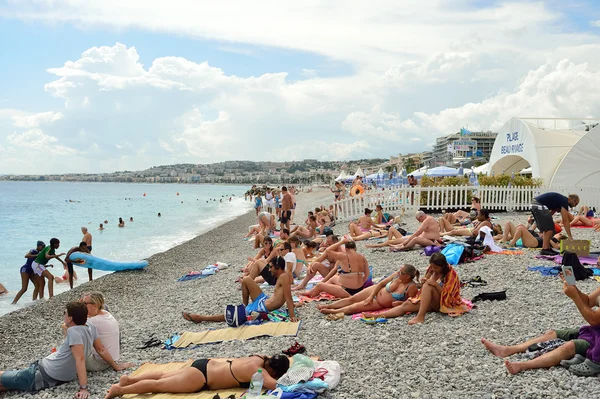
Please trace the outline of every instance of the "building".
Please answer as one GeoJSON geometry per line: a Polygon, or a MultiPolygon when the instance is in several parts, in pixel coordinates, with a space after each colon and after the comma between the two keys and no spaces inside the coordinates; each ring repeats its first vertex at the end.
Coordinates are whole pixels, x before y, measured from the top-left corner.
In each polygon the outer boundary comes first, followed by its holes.
{"type": "Polygon", "coordinates": [[[492,151],[497,134],[493,132],[471,132],[468,134],[457,133],[437,138],[432,153],[432,159],[429,166],[450,165],[454,165],[474,159],[483,159],[488,160],[492,151]]]}
{"type": "Polygon", "coordinates": [[[399,171],[403,169],[407,164],[413,167],[418,168],[424,165],[426,160],[431,158],[433,154],[429,151],[425,152],[415,153],[411,153],[404,155],[400,154],[399,153],[397,157],[391,156],[387,165],[392,167],[399,171]]]}

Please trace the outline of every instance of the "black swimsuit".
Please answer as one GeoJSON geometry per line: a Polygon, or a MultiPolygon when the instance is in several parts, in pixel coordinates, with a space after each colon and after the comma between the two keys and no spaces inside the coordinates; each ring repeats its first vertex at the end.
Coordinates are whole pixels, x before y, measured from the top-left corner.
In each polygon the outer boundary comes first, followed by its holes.
{"type": "MultiPolygon", "coordinates": [[[[338,274],[344,274],[348,275],[355,274],[357,275],[362,274],[364,277],[364,272],[352,272],[351,269],[348,253],[346,253],[348,262],[348,266],[350,270],[348,272],[342,269],[341,264],[338,268],[338,274]]],[[[343,286],[341,287],[352,296],[362,291],[364,287],[365,286],[362,286],[358,288],[350,288],[343,286]]],[[[366,268],[366,264],[365,262],[365,266],[366,268]]]]}
{"type": "MultiPolygon", "coordinates": [[[[204,376],[206,381],[205,385],[198,391],[201,391],[209,389],[208,385],[207,368],[208,364],[211,359],[198,359],[192,363],[191,367],[197,368],[204,376]]],[[[250,382],[242,382],[237,379],[232,370],[232,364],[233,360],[226,360],[230,366],[230,371],[232,376],[238,383],[240,387],[245,388],[249,388],[250,382]]],[[[257,355],[252,355],[260,358],[264,361],[264,357],[257,355]]]]}

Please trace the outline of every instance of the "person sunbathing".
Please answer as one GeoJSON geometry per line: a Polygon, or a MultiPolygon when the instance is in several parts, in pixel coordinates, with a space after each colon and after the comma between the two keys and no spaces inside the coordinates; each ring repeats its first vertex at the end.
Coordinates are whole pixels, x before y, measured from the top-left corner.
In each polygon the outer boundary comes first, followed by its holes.
{"type": "Polygon", "coordinates": [[[268,236],[264,237],[263,246],[259,251],[255,257],[247,257],[248,262],[246,266],[244,267],[243,271],[243,275],[249,275],[250,270],[257,261],[262,260],[270,259],[270,257],[273,251],[273,240],[268,236]]]}
{"type": "Polygon", "coordinates": [[[322,275],[324,278],[328,276],[332,269],[332,266],[336,264],[336,259],[331,255],[335,252],[340,253],[344,253],[340,245],[335,245],[340,241],[337,235],[329,235],[325,241],[330,243],[322,254],[319,255],[308,267],[306,276],[300,284],[292,288],[293,291],[299,290],[303,290],[311,279],[318,273],[322,275]]]}
{"type": "Polygon", "coordinates": [[[342,313],[348,315],[363,312],[371,312],[400,305],[403,302],[417,295],[418,289],[414,279],[419,279],[419,271],[412,265],[404,264],[399,271],[394,273],[381,281],[376,285],[367,288],[349,298],[342,299],[328,305],[316,306],[323,314],[342,313]]]}
{"type": "Polygon", "coordinates": [[[368,233],[374,230],[379,232],[380,228],[371,218],[372,210],[368,208],[364,208],[364,215],[362,216],[355,222],[350,223],[349,228],[350,233],[353,237],[355,236],[359,236],[364,233],[368,233]]]}
{"type": "Polygon", "coordinates": [[[285,374],[289,368],[289,359],[284,355],[277,355],[270,357],[263,355],[253,355],[248,357],[238,358],[212,358],[195,360],[190,366],[170,371],[150,371],[137,376],[122,376],[118,384],[112,385],[104,399],[109,399],[129,394],[162,393],[194,393],[206,390],[226,389],[238,387],[249,388],[252,377],[258,370],[263,370],[263,387],[269,389],[276,389],[277,380],[285,374]]]}
{"type": "Polygon", "coordinates": [[[317,251],[317,249],[319,244],[316,240],[313,240],[309,241],[305,241],[304,246],[302,246],[302,249],[304,256],[305,259],[311,259],[315,258],[319,255],[317,251]]]}
{"type": "Polygon", "coordinates": [[[399,230],[400,225],[392,225],[387,232],[387,239],[384,243],[370,244],[366,244],[366,248],[378,248],[386,246],[390,246],[396,244],[402,244],[405,240],[405,236],[402,235],[399,230]]]}
{"type": "Polygon", "coordinates": [[[421,223],[420,227],[411,235],[404,237],[404,239],[399,245],[390,245],[391,250],[408,250],[417,245],[424,247],[431,245],[435,245],[436,242],[440,240],[440,228],[435,219],[431,216],[426,215],[423,211],[418,211],[415,216],[417,220],[421,223]]]}
{"type": "Polygon", "coordinates": [[[594,375],[600,373],[600,359],[585,359],[589,348],[593,345],[598,345],[597,339],[600,326],[600,310],[593,308],[598,306],[598,302],[600,298],[600,288],[595,289],[592,293],[586,295],[579,290],[576,285],[569,285],[563,280],[563,293],[572,299],[582,316],[590,325],[574,329],[550,330],[542,335],[522,343],[510,346],[501,346],[482,337],[481,342],[489,352],[502,359],[518,353],[524,353],[529,347],[538,343],[559,339],[566,341],[557,348],[541,355],[532,360],[521,362],[512,362],[505,358],[504,362],[508,371],[512,374],[516,374],[522,371],[531,369],[548,368],[560,365],[566,367],[576,375],[594,375]]]}
{"type": "Polygon", "coordinates": [[[408,300],[388,311],[378,315],[368,313],[364,313],[364,317],[374,317],[395,318],[413,312],[417,312],[416,316],[407,323],[410,325],[424,323],[426,313],[431,312],[438,312],[448,314],[459,314],[465,312],[466,308],[462,304],[462,299],[460,295],[460,280],[456,271],[448,264],[444,255],[438,252],[433,254],[430,258],[429,262],[430,264],[424,277],[421,281],[422,285],[420,294],[418,298],[408,300]]]}
{"type": "Polygon", "coordinates": [[[376,205],[376,209],[375,222],[378,225],[389,223],[391,222],[393,218],[389,214],[385,213],[384,214],[383,207],[380,205],[376,205]]]}
{"type": "Polygon", "coordinates": [[[308,224],[306,227],[302,226],[296,226],[290,234],[290,238],[291,237],[299,236],[306,239],[313,239],[316,235],[317,223],[315,215],[311,215],[308,219],[308,224]]]}
{"type": "Polygon", "coordinates": [[[345,238],[332,246],[327,252],[331,251],[329,255],[339,267],[332,267],[328,275],[319,283],[315,287],[308,291],[300,292],[299,295],[305,295],[311,297],[317,296],[320,292],[325,292],[340,298],[347,298],[361,291],[369,277],[369,267],[367,259],[356,251],[356,243],[345,238]],[[330,250],[339,246],[345,245],[345,252],[341,253],[330,250]]]}
{"type": "MultiPolygon", "coordinates": [[[[512,222],[507,222],[505,226],[504,232],[501,237],[502,242],[507,242],[512,247],[519,246],[517,247],[534,248],[542,248],[543,238],[538,235],[538,233],[533,230],[528,230],[527,227],[521,224],[515,227],[512,222]]],[[[556,249],[560,249],[560,241],[564,236],[560,233],[556,233],[551,239],[551,246],[556,249]]]]}
{"type": "MultiPolygon", "coordinates": [[[[267,296],[253,279],[249,276],[244,277],[241,282],[242,288],[242,301],[246,308],[246,314],[249,315],[253,312],[267,313],[280,308],[286,303],[291,322],[299,321],[294,312],[294,305],[291,292],[291,282],[289,274],[286,271],[286,262],[283,257],[278,256],[272,259],[268,266],[268,270],[275,280],[275,290],[271,297],[267,296]],[[251,298],[252,302],[248,303],[251,298]]],[[[225,322],[225,314],[213,315],[202,315],[183,312],[182,314],[183,318],[194,323],[207,322],[225,322]]]]}
{"type": "MultiPolygon", "coordinates": [[[[459,236],[464,236],[477,237],[480,229],[484,226],[487,226],[494,230],[494,226],[492,225],[488,210],[484,209],[480,211],[477,217],[477,224],[472,228],[456,228],[449,223],[446,219],[442,218],[439,219],[439,225],[442,235],[459,236]]],[[[498,230],[497,226],[495,230],[498,230]]]]}
{"type": "Polygon", "coordinates": [[[305,271],[308,267],[308,262],[306,258],[305,254],[302,248],[301,249],[302,244],[300,240],[297,236],[292,236],[288,241],[291,245],[292,251],[295,256],[296,264],[294,269],[294,273],[298,276],[305,271]]]}

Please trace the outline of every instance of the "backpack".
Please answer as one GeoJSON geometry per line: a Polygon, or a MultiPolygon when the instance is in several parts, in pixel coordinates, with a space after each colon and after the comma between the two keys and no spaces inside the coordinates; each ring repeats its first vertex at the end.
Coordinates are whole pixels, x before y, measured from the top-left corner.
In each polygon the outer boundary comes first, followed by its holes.
{"type": "Polygon", "coordinates": [[[238,327],[246,323],[247,319],[246,313],[246,309],[244,305],[227,305],[225,311],[225,321],[229,327],[238,327]]]}
{"type": "Polygon", "coordinates": [[[564,266],[572,266],[574,274],[576,280],[584,280],[593,275],[593,270],[586,268],[581,264],[577,255],[572,252],[566,251],[563,253],[562,264],[564,266]]]}

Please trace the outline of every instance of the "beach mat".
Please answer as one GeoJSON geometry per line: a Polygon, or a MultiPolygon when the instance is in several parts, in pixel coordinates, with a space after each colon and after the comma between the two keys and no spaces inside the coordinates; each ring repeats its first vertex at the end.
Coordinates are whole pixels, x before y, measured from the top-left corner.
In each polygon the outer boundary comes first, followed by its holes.
{"type": "Polygon", "coordinates": [[[322,292],[317,295],[318,296],[312,297],[304,295],[298,295],[298,302],[301,303],[308,303],[318,301],[331,301],[340,299],[342,298],[338,298],[331,294],[324,292],[322,292]]]}
{"type": "Polygon", "coordinates": [[[258,325],[244,326],[233,328],[229,328],[196,332],[184,332],[181,336],[172,346],[175,348],[185,348],[191,345],[198,345],[248,339],[265,336],[297,336],[300,325],[300,322],[271,322],[258,325]]]}
{"type": "MultiPolygon", "coordinates": [[[[236,398],[240,398],[246,390],[243,388],[232,388],[228,389],[202,391],[195,393],[181,393],[177,394],[171,393],[141,394],[128,394],[123,396],[123,398],[130,399],[213,399],[217,394],[222,398],[226,398],[230,395],[235,395],[236,398]]],[[[170,372],[182,368],[190,367],[193,361],[191,359],[186,362],[180,362],[161,364],[146,363],[141,366],[130,375],[134,376],[138,376],[141,374],[154,371],[170,372]]]]}

